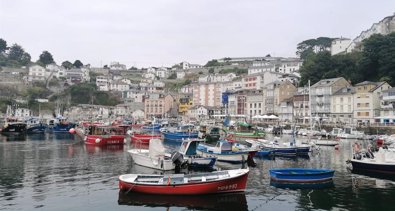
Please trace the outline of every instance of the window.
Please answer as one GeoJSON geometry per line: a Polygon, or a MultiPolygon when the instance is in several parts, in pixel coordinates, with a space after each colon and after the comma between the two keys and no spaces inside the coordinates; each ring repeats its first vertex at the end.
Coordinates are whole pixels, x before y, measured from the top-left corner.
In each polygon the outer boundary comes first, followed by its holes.
{"type": "Polygon", "coordinates": [[[362,106],[361,105],[360,103],[357,103],[357,106],[358,108],[362,106]]]}
{"type": "Polygon", "coordinates": [[[340,98],[340,103],[343,103],[343,97],[340,98]]]}
{"type": "Polygon", "coordinates": [[[357,112],[357,116],[361,116],[361,112],[357,112]]]}

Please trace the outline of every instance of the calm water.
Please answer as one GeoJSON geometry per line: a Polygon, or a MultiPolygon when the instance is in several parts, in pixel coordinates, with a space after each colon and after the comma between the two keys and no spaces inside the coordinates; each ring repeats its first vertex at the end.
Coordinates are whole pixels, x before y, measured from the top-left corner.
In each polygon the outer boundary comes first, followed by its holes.
{"type": "MultiPolygon", "coordinates": [[[[395,181],[390,178],[353,174],[348,171],[346,161],[349,157],[350,147],[350,141],[343,141],[339,150],[329,147],[321,147],[319,153],[311,154],[309,158],[287,159],[277,157],[274,161],[254,158],[258,166],[251,168],[246,193],[187,197],[177,196],[154,196],[138,194],[123,195],[119,193],[117,179],[120,174],[131,173],[151,173],[155,171],[134,165],[126,150],[131,146],[105,148],[91,147],[86,146],[68,134],[62,135],[45,134],[45,135],[19,137],[11,136],[0,136],[0,210],[149,210],[187,210],[191,209],[200,210],[394,210],[393,203],[395,196],[395,181]],[[296,189],[278,188],[271,186],[268,171],[272,167],[297,167],[330,168],[335,169],[334,186],[323,189],[296,189]]],[[[240,167],[240,165],[218,165],[223,169],[240,167]]],[[[167,147],[174,148],[174,144],[167,147]]]]}

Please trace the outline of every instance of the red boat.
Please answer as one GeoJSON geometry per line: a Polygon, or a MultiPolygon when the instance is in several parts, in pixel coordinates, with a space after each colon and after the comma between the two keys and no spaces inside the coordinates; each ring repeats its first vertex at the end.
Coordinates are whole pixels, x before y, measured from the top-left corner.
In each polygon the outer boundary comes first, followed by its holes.
{"type": "Polygon", "coordinates": [[[134,142],[144,144],[149,144],[150,139],[160,139],[161,137],[161,135],[157,134],[148,134],[134,133],[131,137],[131,141],[134,142]]]}
{"type": "Polygon", "coordinates": [[[88,128],[87,136],[86,134],[84,140],[86,144],[97,145],[95,146],[115,145],[123,145],[126,141],[124,134],[124,128],[115,126],[93,126],[93,125],[88,128]]]}
{"type": "Polygon", "coordinates": [[[131,174],[121,175],[119,178],[119,187],[121,191],[146,193],[151,194],[178,195],[189,195],[210,194],[217,193],[240,192],[245,191],[249,170],[250,169],[236,169],[234,170],[230,170],[218,171],[207,173],[190,174],[188,175],[181,174],[159,175],[131,174]]]}

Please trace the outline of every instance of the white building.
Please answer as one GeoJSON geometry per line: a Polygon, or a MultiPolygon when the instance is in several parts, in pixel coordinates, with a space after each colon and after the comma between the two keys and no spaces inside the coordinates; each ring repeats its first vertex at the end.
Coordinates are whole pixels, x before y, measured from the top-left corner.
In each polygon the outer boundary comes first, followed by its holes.
{"type": "Polygon", "coordinates": [[[342,53],[346,53],[347,49],[347,47],[349,47],[352,41],[348,38],[337,38],[339,39],[334,39],[331,44],[331,55],[334,55],[342,53]]]}
{"type": "Polygon", "coordinates": [[[144,110],[140,109],[136,110],[132,113],[132,118],[135,120],[143,120],[145,116],[144,110]]]}
{"type": "Polygon", "coordinates": [[[48,76],[49,76],[49,72],[43,67],[39,65],[33,65],[29,67],[29,73],[28,80],[31,81],[45,81],[48,76]]]}
{"type": "Polygon", "coordinates": [[[120,92],[129,90],[129,85],[121,81],[114,81],[110,83],[110,88],[108,88],[112,91],[120,91],[120,92]]]}
{"type": "Polygon", "coordinates": [[[15,117],[23,119],[21,118],[23,118],[31,116],[32,114],[31,110],[26,108],[19,108],[15,109],[15,117]]]}
{"type": "Polygon", "coordinates": [[[235,73],[229,73],[227,74],[209,74],[204,76],[200,76],[198,80],[200,82],[226,82],[231,81],[235,78],[237,77],[235,73]]]}
{"type": "Polygon", "coordinates": [[[127,70],[126,65],[122,64],[121,64],[118,62],[111,62],[110,67],[109,65],[110,70],[115,70],[122,71],[127,70]]]}
{"type": "Polygon", "coordinates": [[[145,92],[139,91],[127,90],[129,91],[124,91],[122,94],[122,98],[133,99],[133,102],[144,102],[144,101],[146,94],[145,92]]]}
{"type": "Polygon", "coordinates": [[[191,64],[187,62],[183,61],[185,62],[181,62],[180,64],[183,70],[192,69],[198,69],[203,67],[202,65],[196,64],[191,64]]]}
{"type": "Polygon", "coordinates": [[[52,75],[56,77],[56,78],[65,77],[65,68],[61,66],[59,66],[53,63],[54,64],[48,64],[46,67],[46,69],[50,71],[51,73],[52,71],[52,75]]]}
{"type": "Polygon", "coordinates": [[[180,70],[176,71],[177,80],[178,79],[183,79],[185,76],[186,75],[184,70],[180,70]]]}

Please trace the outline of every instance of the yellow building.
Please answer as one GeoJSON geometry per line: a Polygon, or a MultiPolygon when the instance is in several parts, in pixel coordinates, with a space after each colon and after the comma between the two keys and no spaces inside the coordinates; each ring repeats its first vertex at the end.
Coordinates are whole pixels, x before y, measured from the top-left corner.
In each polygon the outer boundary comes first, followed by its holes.
{"type": "Polygon", "coordinates": [[[179,98],[179,105],[178,109],[179,113],[183,114],[187,114],[185,113],[192,107],[193,103],[192,98],[191,98],[187,96],[188,97],[183,97],[179,98]]]}

